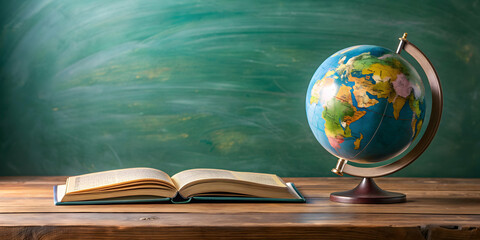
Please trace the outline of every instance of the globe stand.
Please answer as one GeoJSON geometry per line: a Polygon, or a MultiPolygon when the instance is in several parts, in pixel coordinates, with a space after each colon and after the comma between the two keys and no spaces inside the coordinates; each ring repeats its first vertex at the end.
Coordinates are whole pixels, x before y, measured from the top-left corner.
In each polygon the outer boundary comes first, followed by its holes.
{"type": "Polygon", "coordinates": [[[406,202],[406,195],[401,193],[392,192],[386,191],[377,186],[373,178],[363,178],[360,184],[357,185],[354,189],[346,191],[341,192],[337,192],[331,193],[330,198],[331,201],[345,203],[371,204],[397,203],[406,202]]]}
{"type": "Polygon", "coordinates": [[[407,201],[405,194],[385,191],[378,187],[373,180],[373,178],[380,177],[394,173],[406,167],[418,158],[426,149],[430,144],[434,137],[438,129],[441,119],[443,104],[443,95],[441,85],[435,69],[432,64],[424,54],[414,45],[406,39],[407,35],[406,32],[401,39],[399,37],[400,42],[396,52],[398,55],[404,50],[412,56],[420,65],[427,77],[431,89],[432,97],[432,107],[430,119],[426,131],[420,140],[414,148],[404,156],[394,162],[381,166],[368,168],[362,167],[358,167],[348,164],[348,160],[340,158],[337,163],[337,166],[331,171],[341,176],[344,174],[364,178],[358,186],[351,190],[343,192],[335,192],[330,195],[330,201],[346,203],[398,203],[407,201]]]}

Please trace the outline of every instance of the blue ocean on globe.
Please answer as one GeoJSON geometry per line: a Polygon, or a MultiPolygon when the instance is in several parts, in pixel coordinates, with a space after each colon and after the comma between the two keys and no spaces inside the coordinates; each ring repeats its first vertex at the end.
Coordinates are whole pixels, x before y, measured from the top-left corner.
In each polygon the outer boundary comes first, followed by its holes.
{"type": "Polygon", "coordinates": [[[425,115],[426,104],[425,99],[425,89],[421,79],[415,68],[399,55],[392,51],[382,47],[370,45],[361,45],[340,50],[327,59],[318,67],[309,84],[306,96],[306,111],[309,125],[315,137],[324,148],[335,156],[351,161],[363,163],[369,163],[383,161],[394,157],[406,150],[418,135],[421,130],[425,115]]]}

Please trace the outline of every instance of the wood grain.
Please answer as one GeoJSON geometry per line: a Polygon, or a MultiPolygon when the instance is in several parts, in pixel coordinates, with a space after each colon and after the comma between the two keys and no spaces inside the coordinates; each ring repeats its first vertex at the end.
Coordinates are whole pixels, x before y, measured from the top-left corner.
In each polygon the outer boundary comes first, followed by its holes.
{"type": "Polygon", "coordinates": [[[99,239],[233,239],[283,239],[302,238],[325,239],[480,239],[480,179],[393,178],[379,178],[376,183],[388,190],[399,191],[407,193],[408,203],[383,205],[353,205],[330,202],[328,198],[330,192],[348,189],[355,186],[359,179],[351,178],[285,178],[284,180],[294,182],[307,199],[307,204],[254,203],[182,204],[139,204],[117,205],[75,206],[54,206],[52,199],[52,187],[65,181],[65,177],[0,177],[0,239],[78,239],[82,238],[99,239]]]}
{"type": "Polygon", "coordinates": [[[294,239],[300,236],[309,239],[368,239],[372,240],[383,239],[401,240],[399,239],[424,240],[421,230],[415,227],[407,228],[381,227],[357,227],[341,228],[329,227],[321,228],[299,227],[228,227],[224,228],[208,227],[176,227],[165,229],[166,228],[146,227],[135,228],[129,227],[122,228],[116,227],[31,227],[27,228],[15,227],[11,227],[0,230],[0,237],[12,239],[122,239],[218,239],[294,239]],[[111,235],[115,232],[115,236],[111,235]]]}

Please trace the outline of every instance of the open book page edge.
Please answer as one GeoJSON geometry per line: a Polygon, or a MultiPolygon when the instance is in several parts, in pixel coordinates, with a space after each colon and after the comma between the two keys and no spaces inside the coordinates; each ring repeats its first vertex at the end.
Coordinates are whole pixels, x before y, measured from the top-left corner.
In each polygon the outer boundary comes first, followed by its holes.
{"type": "Polygon", "coordinates": [[[179,172],[171,177],[172,180],[176,187],[179,192],[183,189],[189,188],[195,185],[203,183],[212,182],[223,182],[240,183],[248,185],[263,186],[267,186],[271,188],[286,188],[288,187],[284,181],[278,175],[274,174],[266,173],[248,172],[244,172],[234,171],[221,169],[199,168],[194,169],[190,169],[179,172]],[[198,179],[190,179],[183,177],[187,172],[203,171],[224,172],[232,175],[232,178],[218,177],[207,177],[209,178],[201,177],[198,179]],[[245,179],[239,175],[243,175],[247,174],[263,176],[267,176],[273,180],[276,184],[263,183],[259,181],[256,181],[245,179]]]}
{"type": "MultiPolygon", "coordinates": [[[[176,189],[176,186],[168,182],[162,180],[150,178],[143,178],[145,179],[136,180],[124,181],[119,183],[104,185],[96,187],[92,187],[87,189],[74,191],[70,191],[69,194],[72,193],[72,194],[79,193],[83,193],[105,189],[109,189],[118,187],[121,188],[124,186],[129,186],[137,184],[137,185],[141,185],[143,181],[144,182],[147,181],[151,181],[165,183],[167,184],[159,184],[159,186],[163,186],[167,187],[171,189],[176,189]]],[[[70,181],[67,180],[67,186],[70,181]]],[[[67,188],[68,190],[68,185],[67,188]]]]}
{"type": "Polygon", "coordinates": [[[54,187],[53,185],[54,204],[58,206],[59,205],[93,205],[114,204],[137,203],[161,203],[170,202],[172,198],[158,198],[136,199],[130,199],[126,200],[120,199],[105,199],[97,200],[81,201],[61,202],[62,199],[65,194],[64,192],[63,195],[61,189],[57,188],[62,185],[55,185],[54,187]]]}
{"type": "Polygon", "coordinates": [[[157,169],[145,167],[138,167],[134,168],[129,168],[110,170],[91,173],[74,176],[67,178],[66,183],[66,192],[70,193],[83,192],[98,189],[106,188],[119,185],[145,181],[145,180],[149,181],[153,181],[165,183],[167,185],[171,186],[172,188],[176,188],[175,184],[169,175],[162,171],[157,169]],[[75,190],[73,189],[75,185],[74,183],[77,178],[79,179],[87,177],[96,176],[103,174],[114,174],[120,172],[125,172],[125,174],[129,172],[138,171],[143,170],[147,170],[159,172],[166,178],[166,180],[157,178],[142,178],[134,179],[126,181],[122,181],[109,184],[106,184],[98,186],[80,190],[75,190]]]}
{"type": "Polygon", "coordinates": [[[223,201],[228,202],[269,202],[300,203],[305,203],[306,201],[302,194],[298,190],[293,183],[288,182],[290,183],[286,183],[289,191],[292,195],[297,198],[272,198],[250,197],[213,197],[209,196],[199,197],[194,197],[196,196],[190,197],[193,202],[221,202],[223,201]]]}
{"type": "Polygon", "coordinates": [[[304,197],[300,195],[300,193],[293,183],[289,182],[287,183],[286,184],[290,193],[296,197],[298,199],[303,199],[304,201],[304,197]]]}
{"type": "Polygon", "coordinates": [[[170,185],[154,183],[148,184],[144,184],[144,182],[138,181],[134,182],[130,182],[127,184],[116,185],[112,185],[107,187],[91,188],[87,190],[78,191],[72,192],[68,192],[68,195],[74,195],[89,194],[96,193],[113,192],[131,190],[144,188],[148,188],[164,190],[173,190],[177,191],[177,189],[170,185]]]}

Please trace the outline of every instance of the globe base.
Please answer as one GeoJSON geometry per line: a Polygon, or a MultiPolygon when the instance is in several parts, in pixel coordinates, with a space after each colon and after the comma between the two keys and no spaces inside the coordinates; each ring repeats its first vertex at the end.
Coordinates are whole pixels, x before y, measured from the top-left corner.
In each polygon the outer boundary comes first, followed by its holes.
{"type": "Polygon", "coordinates": [[[395,203],[399,203],[406,202],[406,195],[401,193],[392,192],[386,191],[377,186],[372,178],[363,178],[360,184],[353,189],[348,191],[331,193],[330,200],[335,202],[357,204],[374,204],[395,203]]]}

